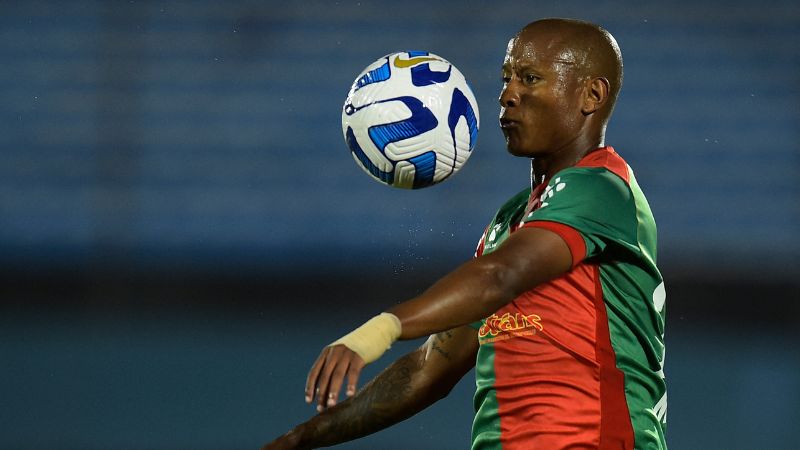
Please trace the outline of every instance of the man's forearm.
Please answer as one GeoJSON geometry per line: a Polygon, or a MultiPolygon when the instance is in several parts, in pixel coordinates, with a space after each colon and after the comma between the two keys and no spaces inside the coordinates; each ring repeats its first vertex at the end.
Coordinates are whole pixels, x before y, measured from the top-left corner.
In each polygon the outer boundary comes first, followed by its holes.
{"type": "Polygon", "coordinates": [[[492,253],[470,260],[438,281],[419,296],[390,308],[387,312],[393,314],[401,323],[401,333],[399,339],[411,339],[469,324],[488,316],[524,292],[567,272],[571,268],[572,258],[569,247],[559,235],[548,230],[532,228],[513,233],[504,244],[492,253]]]}
{"type": "Polygon", "coordinates": [[[438,393],[434,387],[428,385],[421,372],[424,361],[424,354],[420,349],[402,357],[388,367],[353,397],[332,408],[326,410],[293,430],[300,442],[300,448],[313,448],[329,446],[366,436],[408,418],[441,398],[450,388],[444,388],[438,393]]]}

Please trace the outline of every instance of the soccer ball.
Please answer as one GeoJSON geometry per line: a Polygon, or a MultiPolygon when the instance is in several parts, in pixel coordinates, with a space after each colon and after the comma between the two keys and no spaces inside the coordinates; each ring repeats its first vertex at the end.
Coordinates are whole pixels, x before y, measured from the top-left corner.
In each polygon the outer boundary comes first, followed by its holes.
{"type": "Polygon", "coordinates": [[[475,146],[479,128],[479,113],[476,99],[462,73],[444,58],[428,52],[410,51],[390,54],[379,59],[364,69],[354,82],[344,103],[342,114],[342,128],[345,140],[357,164],[376,180],[393,187],[415,189],[431,186],[446,179],[463,167],[475,146]]]}

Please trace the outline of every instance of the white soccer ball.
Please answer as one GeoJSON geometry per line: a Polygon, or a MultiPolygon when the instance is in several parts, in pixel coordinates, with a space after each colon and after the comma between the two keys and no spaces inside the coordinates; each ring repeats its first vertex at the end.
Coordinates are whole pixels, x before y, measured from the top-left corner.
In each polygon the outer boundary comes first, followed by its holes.
{"type": "Polygon", "coordinates": [[[428,52],[410,51],[390,54],[379,59],[364,69],[354,82],[344,103],[342,114],[342,130],[347,144],[356,163],[376,180],[393,187],[416,189],[433,185],[446,179],[462,168],[475,147],[479,128],[479,113],[476,99],[462,73],[444,58],[428,52]]]}

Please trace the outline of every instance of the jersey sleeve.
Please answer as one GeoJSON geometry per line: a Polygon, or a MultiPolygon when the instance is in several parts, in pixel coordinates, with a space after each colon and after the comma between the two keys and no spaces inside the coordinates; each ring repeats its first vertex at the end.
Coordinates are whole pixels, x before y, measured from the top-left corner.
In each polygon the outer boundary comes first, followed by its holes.
{"type": "Polygon", "coordinates": [[[629,186],[623,179],[604,168],[570,168],[559,173],[550,182],[540,197],[540,206],[522,219],[522,226],[544,228],[557,233],[564,239],[571,251],[573,260],[573,267],[585,259],[596,257],[611,249],[627,248],[634,251],[638,249],[636,234],[637,224],[635,203],[629,186]]]}

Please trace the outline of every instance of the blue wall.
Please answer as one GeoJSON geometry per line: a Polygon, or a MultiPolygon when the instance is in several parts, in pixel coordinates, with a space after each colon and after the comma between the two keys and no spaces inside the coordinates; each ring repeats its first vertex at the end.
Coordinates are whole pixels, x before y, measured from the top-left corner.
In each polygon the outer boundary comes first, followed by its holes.
{"type": "Polygon", "coordinates": [[[799,251],[800,187],[800,86],[797,82],[800,12],[794,2],[677,2],[619,5],[591,2],[492,2],[411,2],[400,7],[381,2],[307,2],[290,4],[263,2],[3,2],[0,17],[0,127],[0,258],[7,263],[41,266],[84,265],[116,259],[148,265],[155,261],[222,268],[228,265],[307,266],[323,261],[337,263],[341,248],[371,264],[387,264],[386,256],[418,249],[421,259],[438,253],[446,264],[466,258],[497,204],[526,184],[527,165],[505,153],[496,122],[499,69],[508,37],[531,19],[545,16],[578,16],[603,23],[619,39],[626,62],[625,86],[607,139],[630,161],[650,199],[660,227],[662,264],[668,268],[788,278],[799,251]],[[374,183],[355,166],[340,136],[340,108],[351,82],[361,69],[379,56],[400,49],[429,49],[453,61],[470,78],[482,109],[483,125],[476,152],[461,174],[444,184],[421,192],[394,191],[374,183]]]}

